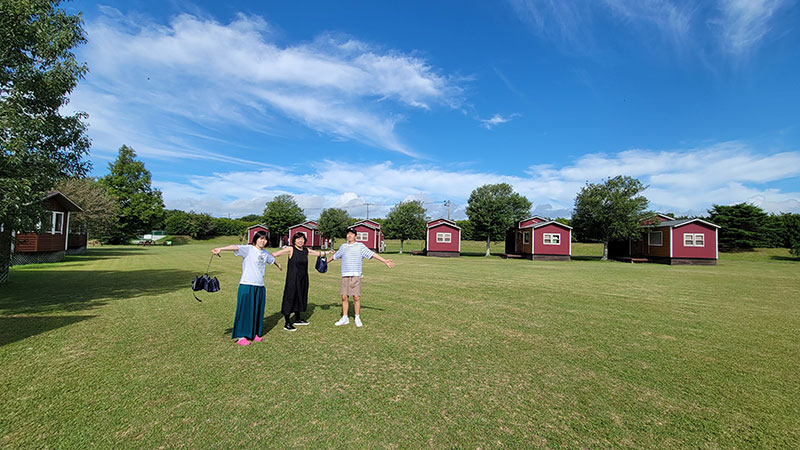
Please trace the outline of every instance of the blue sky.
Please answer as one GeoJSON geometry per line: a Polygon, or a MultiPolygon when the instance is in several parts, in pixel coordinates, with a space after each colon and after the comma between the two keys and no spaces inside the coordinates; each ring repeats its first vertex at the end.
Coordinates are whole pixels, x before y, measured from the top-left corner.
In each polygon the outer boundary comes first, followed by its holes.
{"type": "Polygon", "coordinates": [[[79,0],[62,4],[67,11],[83,13],[88,42],[75,52],[91,71],[74,91],[67,109],[87,111],[94,176],[104,176],[120,145],[132,146],[153,175],[153,186],[161,190],[167,207],[233,217],[262,212],[266,202],[278,194],[291,193],[309,217],[317,217],[324,207],[345,207],[354,217],[365,217],[368,202],[370,217],[382,217],[395,202],[422,199],[431,218],[447,214],[444,200],[452,202],[451,217],[462,219],[470,192],[481,184],[507,182],[532,201],[536,215],[570,216],[576,194],[582,185],[616,175],[635,176],[650,187],[645,191],[653,210],[702,215],[713,204],[754,203],[771,212],[800,212],[800,11],[796,0],[582,0],[555,2],[548,0],[367,2],[162,1],[142,0],[95,2],[79,0]]]}

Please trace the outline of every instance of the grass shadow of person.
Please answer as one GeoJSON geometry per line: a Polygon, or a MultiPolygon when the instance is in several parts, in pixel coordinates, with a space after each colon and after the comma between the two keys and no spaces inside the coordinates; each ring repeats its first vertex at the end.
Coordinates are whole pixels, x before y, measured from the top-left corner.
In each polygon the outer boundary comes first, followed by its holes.
{"type": "Polygon", "coordinates": [[[9,317],[0,316],[0,347],[36,335],[96,317],[93,315],[80,315],[78,316],[7,316],[9,317]]]}
{"type": "Polygon", "coordinates": [[[29,270],[16,270],[11,279],[0,292],[0,315],[14,315],[68,312],[92,309],[112,301],[122,300],[146,296],[156,296],[182,289],[190,290],[191,281],[195,273],[186,270],[172,269],[149,269],[113,271],[109,270],[68,270],[64,268],[43,269],[39,267],[29,270]]]}

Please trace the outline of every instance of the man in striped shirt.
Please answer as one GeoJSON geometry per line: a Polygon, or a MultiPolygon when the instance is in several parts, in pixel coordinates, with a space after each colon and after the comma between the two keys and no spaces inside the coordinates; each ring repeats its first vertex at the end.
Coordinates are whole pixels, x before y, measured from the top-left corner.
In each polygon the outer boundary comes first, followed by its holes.
{"type": "Polygon", "coordinates": [[[356,327],[361,327],[363,324],[360,318],[361,279],[362,271],[362,260],[374,258],[384,263],[388,268],[394,268],[394,262],[383,258],[369,249],[362,242],[356,242],[357,231],[353,228],[347,228],[347,243],[341,245],[333,257],[333,261],[341,259],[341,278],[340,292],[342,303],[342,316],[334,325],[339,326],[349,324],[348,312],[349,308],[349,296],[353,297],[356,327]]]}

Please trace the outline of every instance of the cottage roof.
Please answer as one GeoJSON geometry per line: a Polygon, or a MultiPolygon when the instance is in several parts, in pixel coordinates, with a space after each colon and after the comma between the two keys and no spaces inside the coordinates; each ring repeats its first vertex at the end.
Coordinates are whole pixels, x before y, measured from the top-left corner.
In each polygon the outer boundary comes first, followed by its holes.
{"type": "Polygon", "coordinates": [[[291,226],[290,229],[302,226],[314,230],[318,230],[318,227],[313,222],[309,221],[306,222],[294,225],[291,226]]]}
{"type": "Polygon", "coordinates": [[[375,222],[369,221],[360,221],[352,225],[352,227],[361,226],[365,226],[372,229],[377,230],[381,229],[379,224],[376,226],[372,224],[375,222]]]}
{"type": "Polygon", "coordinates": [[[520,229],[535,228],[537,228],[549,225],[557,225],[571,230],[573,228],[572,227],[557,221],[552,220],[550,221],[535,223],[528,225],[520,227],[520,229]]]}
{"type": "Polygon", "coordinates": [[[653,224],[646,226],[649,227],[662,227],[666,226],[671,228],[675,228],[686,225],[690,223],[697,222],[702,223],[709,226],[717,228],[722,228],[719,226],[711,223],[701,219],[697,218],[687,219],[671,220],[653,224]]]}
{"type": "Polygon", "coordinates": [[[457,226],[455,221],[450,220],[448,219],[440,218],[438,219],[432,220],[427,223],[427,227],[428,229],[443,225],[447,225],[455,228],[459,230],[461,230],[461,228],[457,226]]]}
{"type": "Polygon", "coordinates": [[[548,221],[548,219],[544,217],[536,215],[524,219],[517,222],[518,224],[534,219],[539,219],[546,222],[548,221]]]}
{"type": "Polygon", "coordinates": [[[84,210],[65,195],[59,191],[51,191],[45,196],[44,200],[48,200],[52,199],[68,211],[73,212],[81,212],[84,210]]]}
{"type": "Polygon", "coordinates": [[[247,231],[248,230],[255,228],[263,228],[267,230],[269,230],[268,226],[267,225],[262,223],[263,224],[258,224],[248,227],[247,231]]]}

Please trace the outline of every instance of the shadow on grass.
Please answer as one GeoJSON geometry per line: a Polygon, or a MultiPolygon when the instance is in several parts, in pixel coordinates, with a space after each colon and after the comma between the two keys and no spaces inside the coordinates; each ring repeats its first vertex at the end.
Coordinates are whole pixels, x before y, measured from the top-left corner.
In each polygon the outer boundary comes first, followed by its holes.
{"type": "Polygon", "coordinates": [[[88,316],[20,316],[4,317],[0,316],[0,346],[2,346],[36,335],[92,318],[96,316],[86,315],[88,316]]]}
{"type": "MultiPolygon", "coordinates": [[[[263,323],[263,334],[266,335],[277,327],[282,327],[281,323],[283,322],[284,317],[280,312],[276,312],[268,316],[265,315],[263,323]]],[[[321,304],[309,303],[306,312],[300,314],[302,317],[312,323],[313,319],[314,311],[318,308],[322,310],[337,309],[341,309],[341,303],[321,304]]],[[[360,309],[367,309],[371,310],[384,311],[384,309],[380,308],[362,305],[360,309]]],[[[230,336],[234,329],[230,327],[225,330],[224,334],[230,336]]],[[[349,307],[349,316],[353,317],[353,308],[349,307]]],[[[292,313],[292,318],[295,316],[292,313]]]]}
{"type": "Polygon", "coordinates": [[[602,260],[602,256],[577,256],[573,255],[572,257],[571,255],[571,259],[577,261],[600,261],[602,260]]]}
{"type": "Polygon", "coordinates": [[[41,313],[79,311],[103,305],[110,301],[127,299],[146,296],[156,296],[182,289],[190,292],[190,284],[195,273],[186,270],[168,269],[156,269],[117,271],[89,270],[65,270],[61,268],[53,270],[14,271],[10,281],[0,291],[0,315],[36,314],[41,313]]]}
{"type": "Polygon", "coordinates": [[[147,252],[146,247],[136,248],[128,248],[111,247],[107,248],[90,248],[86,253],[78,255],[68,255],[65,259],[66,262],[75,262],[92,261],[108,259],[113,259],[122,256],[135,256],[143,254],[147,252]]]}
{"type": "Polygon", "coordinates": [[[800,262],[800,257],[785,256],[773,255],[769,257],[771,258],[769,259],[780,261],[785,261],[800,262]]]}

